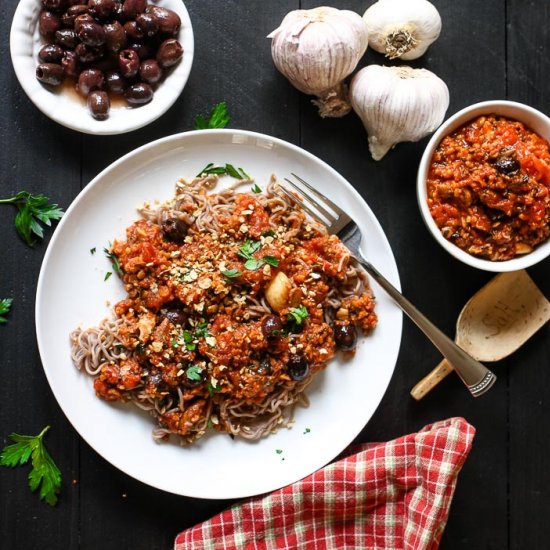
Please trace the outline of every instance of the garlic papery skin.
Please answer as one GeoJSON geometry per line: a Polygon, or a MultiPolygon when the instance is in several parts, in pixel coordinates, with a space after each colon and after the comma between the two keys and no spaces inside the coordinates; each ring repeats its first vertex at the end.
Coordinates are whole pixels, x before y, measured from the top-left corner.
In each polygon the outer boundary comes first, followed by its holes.
{"type": "Polygon", "coordinates": [[[369,149],[374,160],[379,160],[397,143],[407,141],[417,141],[434,131],[442,122],[449,104],[449,93],[446,84],[432,72],[424,69],[415,69],[406,66],[390,67],[371,65],[359,71],[352,80],[350,87],[350,98],[353,109],[359,115],[368,133],[369,149]]]}
{"type": "Polygon", "coordinates": [[[368,47],[368,35],[366,23],[361,16],[354,12],[327,7],[320,7],[313,9],[292,11],[285,16],[280,26],[268,36],[272,41],[271,48],[273,60],[278,70],[299,90],[304,93],[317,96],[318,100],[314,101],[323,117],[341,117],[351,110],[347,97],[347,87],[342,82],[355,68],[368,47]]]}
{"type": "Polygon", "coordinates": [[[391,59],[398,58],[405,60],[415,59],[424,54],[429,46],[439,37],[441,30],[441,18],[435,6],[426,0],[379,0],[367,9],[363,17],[367,25],[369,34],[369,46],[378,52],[383,53],[391,59]]]}

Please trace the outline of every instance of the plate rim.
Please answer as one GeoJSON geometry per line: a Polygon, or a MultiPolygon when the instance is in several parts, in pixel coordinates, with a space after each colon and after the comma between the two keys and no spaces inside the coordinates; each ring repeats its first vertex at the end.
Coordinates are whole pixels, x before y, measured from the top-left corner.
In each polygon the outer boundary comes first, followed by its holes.
{"type": "MultiPolygon", "coordinates": [[[[45,271],[63,227],[70,214],[87,194],[93,192],[96,185],[110,172],[133,157],[138,157],[144,152],[171,142],[177,143],[198,135],[237,135],[271,141],[281,147],[290,149],[319,165],[333,177],[343,182],[357,199],[372,215],[372,220],[378,227],[391,257],[392,269],[393,273],[386,273],[387,277],[397,289],[401,290],[400,278],[394,254],[383,228],[368,204],[346,178],[320,158],[299,146],[282,139],[258,132],[238,129],[213,129],[209,130],[195,130],[181,132],[160,138],[140,146],[124,155],[110,164],[100,172],[81,190],[68,207],[53,233],[42,261],[36,287],[35,306],[35,333],[42,367],[50,388],[58,405],[77,434],[104,460],[126,475],[155,489],[182,496],[210,500],[220,500],[251,497],[262,492],[221,493],[217,495],[186,492],[153,483],[134,473],[130,473],[114,459],[107,457],[77,428],[58,396],[44,362],[45,346],[40,337],[42,330],[40,303],[44,288],[45,271]]],[[[394,352],[395,356],[392,369],[370,417],[357,431],[348,444],[352,442],[371,420],[387,392],[390,383],[394,375],[402,342],[403,330],[403,314],[396,306],[398,327],[398,341],[394,352]]],[[[307,474],[285,485],[275,487],[269,491],[275,490],[299,480],[330,463],[344,449],[338,449],[326,462],[307,474]]]]}

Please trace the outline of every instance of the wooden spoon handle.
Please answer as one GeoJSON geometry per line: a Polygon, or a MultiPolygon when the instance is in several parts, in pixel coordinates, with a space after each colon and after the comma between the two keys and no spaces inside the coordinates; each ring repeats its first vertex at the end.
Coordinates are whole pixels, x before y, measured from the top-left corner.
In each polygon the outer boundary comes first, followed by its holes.
{"type": "Polygon", "coordinates": [[[410,392],[413,398],[419,401],[446,377],[450,373],[455,369],[448,363],[446,359],[443,359],[431,372],[416,384],[410,392]]]}

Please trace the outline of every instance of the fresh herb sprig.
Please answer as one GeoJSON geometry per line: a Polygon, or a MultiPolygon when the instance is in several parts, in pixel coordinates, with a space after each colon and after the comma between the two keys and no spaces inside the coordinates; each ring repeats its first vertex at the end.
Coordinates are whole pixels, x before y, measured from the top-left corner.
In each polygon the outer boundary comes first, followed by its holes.
{"type": "Polygon", "coordinates": [[[105,255],[109,260],[115,272],[120,276],[123,274],[119,260],[112,250],[112,245],[113,244],[109,243],[109,247],[104,247],[103,251],[105,255]]]}
{"type": "Polygon", "coordinates": [[[61,473],[44,445],[43,439],[50,426],[46,426],[38,436],[20,435],[12,432],[9,437],[14,443],[5,447],[0,455],[0,465],[13,468],[17,466],[26,464],[31,457],[32,463],[32,468],[28,477],[30,490],[34,491],[40,488],[39,493],[40,498],[53,507],[57,502],[61,484],[61,473]]]}
{"type": "Polygon", "coordinates": [[[12,298],[7,298],[3,299],[0,299],[0,324],[7,324],[7,319],[3,316],[9,313],[13,300],[12,298]]]}
{"type": "Polygon", "coordinates": [[[252,271],[257,270],[265,264],[275,267],[278,267],[280,262],[276,257],[267,255],[264,256],[260,259],[253,257],[253,254],[259,250],[262,245],[261,241],[255,241],[247,240],[237,251],[238,256],[246,260],[244,264],[245,269],[252,271]]]}
{"type": "Polygon", "coordinates": [[[225,164],[224,166],[214,165],[214,163],[209,163],[198,173],[196,177],[201,177],[207,175],[228,175],[236,179],[243,180],[251,180],[250,176],[241,168],[236,168],[231,164],[225,164]]]}
{"type": "Polygon", "coordinates": [[[301,326],[304,321],[309,315],[307,308],[302,305],[296,308],[291,308],[288,314],[288,320],[293,322],[297,327],[301,326]]]}
{"type": "Polygon", "coordinates": [[[51,221],[59,220],[62,216],[64,212],[59,208],[57,204],[50,203],[49,199],[42,194],[34,195],[26,191],[21,191],[16,196],[5,199],[0,199],[0,204],[10,204],[16,206],[18,210],[15,219],[15,227],[20,236],[27,245],[31,247],[35,245],[38,239],[42,239],[44,235],[44,230],[41,224],[51,227],[51,221]]]}
{"type": "Polygon", "coordinates": [[[208,129],[225,128],[228,124],[230,120],[226,102],[220,102],[214,106],[210,113],[208,120],[207,120],[201,115],[195,116],[195,129],[198,130],[208,129]]]}

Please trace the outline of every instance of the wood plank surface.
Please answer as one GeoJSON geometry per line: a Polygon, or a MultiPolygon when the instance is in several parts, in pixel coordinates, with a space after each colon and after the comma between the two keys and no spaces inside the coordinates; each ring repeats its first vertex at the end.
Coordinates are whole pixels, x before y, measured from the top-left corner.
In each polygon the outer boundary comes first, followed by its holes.
{"type": "MultiPolygon", "coordinates": [[[[10,196],[21,189],[43,193],[65,208],[94,176],[126,152],[155,139],[192,128],[194,117],[222,99],[229,103],[231,127],[263,132],[296,143],[330,164],[353,184],[374,212],[385,231],[397,260],[403,292],[450,336],[462,306],[493,275],[467,267],[453,259],[431,238],[419,215],[415,191],[416,170],[427,140],[399,145],[378,163],[369,158],[366,133],[354,113],[340,120],[319,118],[309,98],[297,92],[273,66],[267,36],[290,10],[318,6],[313,0],[187,0],[186,5],[194,25],[195,55],[191,77],[179,101],[162,117],[142,130],[118,136],[86,136],[61,127],[40,113],[25,95],[14,74],[9,55],[9,31],[17,0],[0,2],[0,97],[3,103],[0,112],[0,197],[10,196]]],[[[8,324],[0,326],[0,366],[3,382],[0,386],[0,445],[6,445],[9,432],[36,434],[47,424],[53,426],[45,442],[63,473],[61,499],[54,509],[44,504],[26,488],[27,469],[0,469],[0,548],[7,550],[39,548],[71,550],[169,549],[176,533],[227,507],[231,501],[200,500],[167,494],[137,482],[112,466],[81,440],[58,407],[41,368],[34,332],[34,299],[38,274],[49,237],[34,249],[28,249],[16,235],[13,224],[15,209],[0,205],[0,225],[3,259],[0,269],[0,298],[15,298],[8,324]]],[[[550,416],[550,402],[546,397],[550,359],[549,329],[548,325],[514,355],[493,365],[499,381],[490,393],[474,401],[453,374],[419,404],[408,395],[411,387],[441,359],[419,330],[405,319],[400,352],[393,379],[377,412],[356,441],[386,441],[445,417],[463,416],[478,429],[473,448],[461,474],[441,547],[445,549],[506,549],[545,548],[550,535],[545,490],[550,480],[546,457],[550,450],[545,421],[550,416]]],[[[509,97],[550,113],[549,3],[514,0],[433,0],[443,19],[443,33],[425,56],[410,65],[431,69],[449,85],[451,99],[448,115],[476,101],[509,97]]],[[[550,296],[549,260],[528,271],[546,295],[550,296]]],[[[362,13],[373,0],[340,0],[332,5],[362,13]]],[[[382,56],[370,50],[360,64],[389,64],[382,56]]]]}

